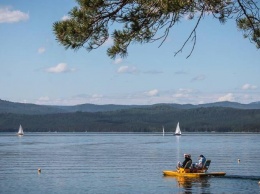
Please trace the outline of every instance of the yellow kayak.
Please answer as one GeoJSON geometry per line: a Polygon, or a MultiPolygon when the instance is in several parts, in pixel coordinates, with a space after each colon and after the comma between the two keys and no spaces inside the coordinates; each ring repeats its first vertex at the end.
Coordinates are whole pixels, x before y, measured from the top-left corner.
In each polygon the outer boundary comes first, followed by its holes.
{"type": "Polygon", "coordinates": [[[175,176],[190,177],[196,177],[211,176],[225,176],[226,173],[224,172],[197,172],[195,173],[191,172],[183,172],[176,170],[177,171],[165,170],[167,171],[163,171],[164,176],[175,176]]]}

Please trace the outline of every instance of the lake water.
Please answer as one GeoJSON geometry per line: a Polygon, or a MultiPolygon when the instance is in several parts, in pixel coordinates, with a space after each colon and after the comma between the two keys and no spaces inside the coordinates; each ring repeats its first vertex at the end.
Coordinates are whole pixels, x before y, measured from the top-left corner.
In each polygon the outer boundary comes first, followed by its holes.
{"type": "Polygon", "coordinates": [[[131,134],[109,133],[27,133],[22,138],[10,133],[0,133],[0,193],[30,193],[87,193],[96,194],[111,193],[115,194],[136,193],[148,194],[163,193],[260,193],[260,187],[258,183],[260,179],[260,134],[222,134],[216,133],[204,134],[197,134],[191,133],[178,137],[168,134],[164,136],[160,134],[141,134],[137,133],[131,134]],[[195,163],[201,153],[212,161],[208,171],[223,171],[227,173],[225,177],[196,178],[190,179],[167,177],[162,176],[162,170],[175,169],[176,163],[183,160],[183,153],[190,153],[195,163]],[[42,170],[38,175],[38,167],[42,170]]]}

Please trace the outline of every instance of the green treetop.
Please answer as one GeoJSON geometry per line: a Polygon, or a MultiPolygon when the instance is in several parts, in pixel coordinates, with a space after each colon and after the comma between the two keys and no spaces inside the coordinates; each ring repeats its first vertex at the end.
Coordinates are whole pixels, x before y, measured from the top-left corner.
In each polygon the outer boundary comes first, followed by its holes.
{"type": "Polygon", "coordinates": [[[70,48],[76,50],[83,47],[90,51],[99,47],[110,37],[114,40],[113,45],[106,51],[109,57],[114,58],[118,55],[125,58],[128,54],[127,49],[131,43],[148,43],[160,40],[162,45],[173,26],[184,18],[196,21],[193,29],[180,49],[175,54],[181,51],[189,40],[193,41],[193,46],[190,53],[187,57],[192,53],[196,43],[196,31],[201,20],[206,16],[211,16],[223,23],[230,19],[235,20],[238,28],[243,32],[244,37],[249,39],[259,50],[260,46],[260,26],[259,1],[255,0],[77,0],[78,6],[73,8],[69,13],[69,19],[54,23],[53,29],[57,39],[66,49],[70,48]],[[119,24],[112,27],[117,28],[112,32],[108,29],[114,24],[119,24]]]}

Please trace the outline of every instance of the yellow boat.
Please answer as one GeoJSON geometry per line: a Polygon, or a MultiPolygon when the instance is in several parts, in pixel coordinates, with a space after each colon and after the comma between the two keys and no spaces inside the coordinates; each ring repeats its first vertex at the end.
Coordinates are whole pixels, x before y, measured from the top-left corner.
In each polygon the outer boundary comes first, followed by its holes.
{"type": "Polygon", "coordinates": [[[198,177],[213,176],[225,176],[226,173],[224,172],[212,172],[208,173],[210,172],[200,173],[194,173],[190,172],[192,173],[187,172],[181,173],[176,170],[177,171],[169,171],[165,170],[167,171],[163,171],[164,176],[176,176],[191,177],[191,178],[194,177],[198,177]]]}
{"type": "Polygon", "coordinates": [[[188,162],[185,166],[184,168],[180,168],[175,170],[167,170],[163,171],[163,175],[166,176],[173,176],[190,177],[197,177],[214,176],[225,176],[226,173],[224,172],[207,172],[208,169],[211,162],[211,160],[207,160],[204,165],[201,169],[191,169],[191,162],[188,162]]]}

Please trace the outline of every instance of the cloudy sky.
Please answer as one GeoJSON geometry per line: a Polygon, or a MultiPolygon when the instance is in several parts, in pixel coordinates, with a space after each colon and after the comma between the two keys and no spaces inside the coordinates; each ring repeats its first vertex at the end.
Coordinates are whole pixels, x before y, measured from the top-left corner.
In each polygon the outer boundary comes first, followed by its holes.
{"type": "Polygon", "coordinates": [[[174,53],[180,49],[194,26],[192,22],[184,20],[172,29],[172,31],[162,46],[158,48],[161,42],[142,45],[134,44],[129,47],[129,54],[127,58],[117,58],[113,60],[106,55],[106,49],[113,43],[111,38],[100,49],[89,52],[83,49],[78,51],[66,50],[56,41],[52,28],[53,23],[68,17],[67,13],[76,5],[74,0],[1,0],[0,7],[0,99],[9,101],[50,105],[73,105],[86,103],[101,104],[146,104],[165,103],[196,104],[221,101],[231,101],[245,103],[260,101],[260,51],[241,34],[237,29],[234,21],[230,21],[223,25],[209,16],[202,21],[197,32],[197,44],[190,58],[186,59],[192,47],[190,41],[181,53],[174,57],[174,53]]]}

